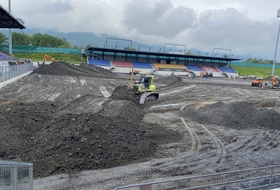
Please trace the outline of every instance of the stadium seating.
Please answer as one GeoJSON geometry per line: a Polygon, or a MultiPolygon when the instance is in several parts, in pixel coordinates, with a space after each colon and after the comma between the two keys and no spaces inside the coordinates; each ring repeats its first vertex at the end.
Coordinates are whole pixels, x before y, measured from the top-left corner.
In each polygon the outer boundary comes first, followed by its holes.
{"type": "Polygon", "coordinates": [[[118,61],[112,61],[113,65],[117,67],[122,67],[133,68],[133,66],[132,62],[118,61]]]}
{"type": "Polygon", "coordinates": [[[9,60],[10,58],[10,56],[0,51],[0,58],[1,58],[5,60],[9,60]]]}
{"type": "Polygon", "coordinates": [[[219,68],[221,72],[230,73],[237,73],[235,70],[229,67],[230,68],[224,67],[217,67],[219,68]]]}
{"type": "Polygon", "coordinates": [[[187,69],[185,65],[170,64],[163,64],[157,63],[153,63],[153,64],[155,68],[159,68],[160,70],[160,68],[171,69],[182,69],[186,70],[187,69]]]}
{"type": "Polygon", "coordinates": [[[202,71],[202,69],[196,65],[187,65],[185,66],[189,69],[187,70],[194,71],[202,71]]]}
{"type": "Polygon", "coordinates": [[[111,66],[110,61],[106,60],[102,60],[94,59],[89,58],[88,61],[89,64],[92,64],[96,66],[111,66]]]}
{"type": "Polygon", "coordinates": [[[153,69],[153,65],[152,67],[151,63],[147,62],[132,62],[133,67],[136,68],[152,69],[153,69]]]}
{"type": "Polygon", "coordinates": [[[220,71],[217,67],[203,66],[198,66],[200,67],[202,71],[209,72],[220,72],[220,71]]]}

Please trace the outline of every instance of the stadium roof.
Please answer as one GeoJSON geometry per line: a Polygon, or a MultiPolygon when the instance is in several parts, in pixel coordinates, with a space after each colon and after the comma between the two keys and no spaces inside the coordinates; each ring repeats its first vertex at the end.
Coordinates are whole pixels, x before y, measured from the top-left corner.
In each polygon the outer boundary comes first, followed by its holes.
{"type": "Polygon", "coordinates": [[[17,18],[16,18],[12,15],[0,5],[0,28],[12,28],[17,29],[15,28],[21,29],[25,29],[25,25],[24,27],[23,22],[21,19],[17,18]]]}
{"type": "Polygon", "coordinates": [[[161,56],[172,57],[190,59],[196,59],[222,61],[228,62],[240,60],[242,59],[232,58],[221,57],[211,56],[194,55],[190,55],[183,53],[178,53],[172,52],[174,53],[160,52],[141,51],[133,50],[115,49],[106,48],[94,47],[88,47],[87,50],[92,51],[108,52],[113,53],[121,53],[139,55],[146,55],[151,56],[149,55],[157,56],[161,56]]]}

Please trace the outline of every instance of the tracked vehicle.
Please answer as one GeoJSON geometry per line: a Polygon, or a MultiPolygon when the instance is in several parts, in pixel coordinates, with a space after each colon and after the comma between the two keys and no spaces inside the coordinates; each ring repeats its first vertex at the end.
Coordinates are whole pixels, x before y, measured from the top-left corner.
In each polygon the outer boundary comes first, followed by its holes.
{"type": "Polygon", "coordinates": [[[137,94],[141,96],[140,99],[139,104],[145,104],[145,103],[153,101],[158,100],[159,96],[159,94],[158,92],[154,92],[156,91],[156,87],[153,82],[154,80],[154,76],[150,75],[142,75],[139,81],[135,81],[134,85],[133,86],[134,91],[135,89],[135,94],[137,94]]]}

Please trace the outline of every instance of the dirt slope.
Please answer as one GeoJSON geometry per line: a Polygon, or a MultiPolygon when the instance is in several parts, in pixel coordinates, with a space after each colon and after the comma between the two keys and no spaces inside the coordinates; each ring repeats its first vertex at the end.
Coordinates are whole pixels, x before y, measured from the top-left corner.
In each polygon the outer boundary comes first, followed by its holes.
{"type": "Polygon", "coordinates": [[[61,61],[55,61],[48,65],[43,66],[45,67],[40,67],[33,71],[33,73],[39,74],[50,75],[57,75],[66,76],[64,75],[71,76],[79,76],[98,77],[104,77],[115,76],[115,74],[108,70],[88,64],[83,63],[78,66],[77,65],[73,65],[69,63],[61,61]]]}
{"type": "Polygon", "coordinates": [[[185,109],[187,110],[180,111],[180,116],[193,120],[199,123],[206,124],[213,124],[236,129],[253,129],[260,128],[275,129],[280,130],[280,114],[273,110],[264,108],[262,109],[257,109],[248,102],[240,101],[242,102],[235,102],[226,104],[222,103],[223,102],[208,105],[199,109],[195,109],[192,107],[185,109]]]}
{"type": "MultiPolygon", "coordinates": [[[[153,138],[156,131],[161,127],[157,125],[143,125],[142,121],[143,117],[143,111],[138,105],[137,96],[125,86],[119,86],[114,91],[109,99],[87,95],[78,97],[65,105],[61,106],[57,102],[66,97],[59,97],[54,101],[20,101],[14,100],[10,102],[3,101],[0,105],[0,121],[1,125],[0,144],[1,150],[0,155],[0,159],[7,160],[15,160],[27,162],[32,162],[34,165],[34,177],[44,177],[55,174],[72,172],[97,168],[109,168],[114,166],[118,166],[150,158],[153,154],[157,146],[158,141],[162,138],[167,142],[179,140],[175,136],[180,137],[179,133],[174,131],[162,130],[166,132],[159,138],[153,138]]],[[[33,71],[33,75],[41,74],[48,75],[89,76],[100,76],[104,77],[109,76],[114,76],[111,72],[89,65],[74,66],[64,62],[56,62],[33,71]]],[[[80,90],[86,90],[81,86],[80,90]]],[[[53,82],[48,81],[50,85],[53,82]]],[[[28,77],[24,80],[28,81],[28,77]]]]}

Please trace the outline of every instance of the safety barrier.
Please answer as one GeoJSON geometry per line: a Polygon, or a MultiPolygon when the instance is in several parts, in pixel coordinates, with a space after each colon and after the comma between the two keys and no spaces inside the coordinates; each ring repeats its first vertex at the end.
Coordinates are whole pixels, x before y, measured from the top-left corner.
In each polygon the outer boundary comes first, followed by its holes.
{"type": "Polygon", "coordinates": [[[3,190],[18,190],[16,189],[25,190],[33,190],[33,165],[34,164],[30,163],[17,162],[0,160],[0,189],[3,190]]]}
{"type": "Polygon", "coordinates": [[[229,172],[224,172],[212,174],[185,177],[159,181],[136,184],[118,187],[113,190],[139,190],[143,189],[148,190],[157,189],[192,190],[197,189],[201,190],[206,189],[221,189],[225,190],[242,189],[267,189],[276,188],[280,187],[280,165],[276,165],[272,166],[256,168],[242,170],[238,170],[229,172]]]}
{"type": "Polygon", "coordinates": [[[5,81],[9,79],[13,78],[20,75],[33,70],[33,63],[27,63],[19,65],[9,65],[7,61],[5,62],[0,62],[0,82],[5,81]]]}

